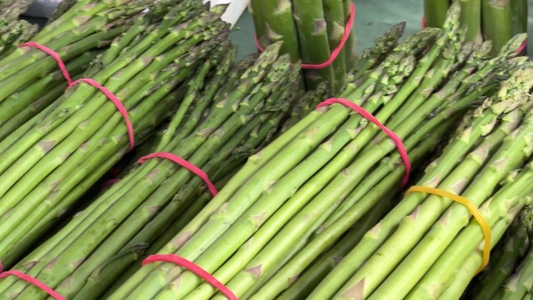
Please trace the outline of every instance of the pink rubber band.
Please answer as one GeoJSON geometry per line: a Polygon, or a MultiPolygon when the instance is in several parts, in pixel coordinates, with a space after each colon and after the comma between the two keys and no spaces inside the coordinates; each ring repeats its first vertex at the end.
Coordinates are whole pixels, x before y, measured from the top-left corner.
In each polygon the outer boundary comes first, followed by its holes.
{"type": "Polygon", "coordinates": [[[72,81],[69,73],[66,68],[66,67],[58,53],[42,45],[38,44],[34,42],[28,42],[17,46],[20,47],[31,47],[36,48],[44,52],[49,55],[57,61],[58,65],[64,76],[69,86],[72,85],[72,81]]]}
{"type": "Polygon", "coordinates": [[[134,139],[134,133],[132,123],[130,122],[128,114],[126,109],[122,103],[111,91],[104,87],[93,79],[83,78],[71,83],[68,88],[70,88],[78,83],[83,82],[93,86],[103,92],[115,105],[124,118],[126,122],[130,144],[130,151],[133,149],[135,144],[134,139]]]}
{"type": "Polygon", "coordinates": [[[208,177],[206,173],[191,163],[171,153],[163,152],[157,152],[159,153],[154,153],[147,156],[141,157],[138,161],[139,163],[143,163],[149,159],[158,157],[167,159],[172,161],[180,165],[189,170],[198,176],[205,181],[209,189],[213,196],[216,196],[218,192],[217,191],[215,186],[211,182],[208,177]]]}
{"type": "Polygon", "coordinates": [[[212,275],[203,269],[201,267],[186,259],[176,255],[170,254],[168,255],[152,255],[148,257],[143,261],[142,266],[143,266],[149,263],[158,262],[171,262],[183,267],[198,275],[199,276],[217,289],[229,299],[232,300],[238,300],[238,297],[229,289],[212,275]]]}
{"type": "Polygon", "coordinates": [[[318,109],[324,106],[331,105],[335,103],[341,104],[350,108],[357,112],[370,121],[375,124],[385,132],[395,143],[406,168],[402,183],[402,190],[408,181],[411,168],[411,164],[406,150],[400,137],[393,132],[378,121],[374,116],[364,109],[356,104],[352,102],[347,99],[343,99],[331,98],[319,104],[315,109],[318,109]]]}
{"type": "Polygon", "coordinates": [[[28,275],[16,270],[9,271],[3,272],[3,267],[1,261],[0,262],[0,279],[6,278],[7,277],[11,275],[11,276],[15,276],[31,284],[36,286],[47,293],[48,294],[53,298],[57,300],[66,300],[66,298],[65,298],[42,282],[28,275]]]}
{"type": "Polygon", "coordinates": [[[101,187],[102,189],[110,185],[112,185],[121,181],[123,179],[110,179],[112,180],[108,180],[103,183],[101,187]]]}
{"type": "MultiPolygon", "coordinates": [[[[338,56],[342,50],[351,33],[353,27],[355,12],[355,5],[351,2],[351,13],[345,28],[344,36],[343,36],[339,45],[333,51],[329,59],[325,62],[317,65],[311,64],[302,64],[300,68],[307,69],[322,69],[332,64],[338,56]]],[[[260,45],[257,38],[257,35],[254,34],[254,40],[258,48],[262,53],[264,50],[260,45]]]]}

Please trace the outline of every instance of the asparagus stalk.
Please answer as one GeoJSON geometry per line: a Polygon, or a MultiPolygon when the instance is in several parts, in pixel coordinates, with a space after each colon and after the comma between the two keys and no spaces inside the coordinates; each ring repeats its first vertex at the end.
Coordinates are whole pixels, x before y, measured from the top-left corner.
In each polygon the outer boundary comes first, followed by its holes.
{"type": "Polygon", "coordinates": [[[260,1],[262,5],[265,27],[267,42],[266,44],[261,44],[267,46],[274,42],[284,41],[281,50],[282,53],[288,53],[291,57],[291,62],[296,62],[301,59],[300,50],[300,44],[296,27],[293,18],[293,4],[291,0],[270,1],[254,0],[254,2],[260,1]]]}
{"type": "Polygon", "coordinates": [[[461,12],[460,23],[467,26],[466,41],[473,41],[477,44],[481,44],[483,41],[482,27],[481,8],[481,0],[460,0],[461,8],[461,12]]]}
{"type": "Polygon", "coordinates": [[[446,17],[446,13],[450,6],[450,0],[424,0],[424,10],[425,22],[427,27],[432,27],[441,28],[445,22],[446,17]]]}
{"type": "MultiPolygon", "coordinates": [[[[318,0],[307,1],[297,0],[292,1],[294,17],[298,32],[298,40],[300,45],[301,59],[304,64],[320,64],[326,62],[331,56],[332,51],[329,40],[327,23],[322,5],[322,1],[318,0]]],[[[306,84],[306,88],[311,90],[315,89],[321,81],[326,81],[330,83],[334,90],[339,90],[338,85],[335,81],[334,67],[330,65],[317,70],[305,70],[306,84]]],[[[339,0],[336,5],[340,5],[339,0]]],[[[334,39],[338,39],[335,35],[334,39]]]]}
{"type": "MultiPolygon", "coordinates": [[[[433,265],[430,269],[418,283],[409,295],[409,299],[426,299],[434,296],[440,294],[445,287],[439,284],[449,281],[453,277],[455,270],[459,269],[462,263],[477,246],[481,241],[479,238],[479,225],[476,220],[472,220],[469,226],[465,228],[433,265]]],[[[486,203],[482,208],[482,213],[491,228],[508,214],[510,210],[520,210],[523,206],[528,203],[524,201],[529,194],[533,191],[528,183],[533,175],[533,171],[528,166],[518,177],[515,181],[502,187],[493,197],[490,203],[486,203]]]]}
{"type": "Polygon", "coordinates": [[[513,36],[511,18],[511,13],[510,0],[482,0],[483,34],[485,39],[493,41],[494,46],[493,49],[493,54],[496,54],[513,36]]]}
{"type": "MultiPolygon", "coordinates": [[[[358,266],[368,259],[394,231],[404,216],[408,216],[424,198],[416,193],[408,196],[387,215],[378,226],[379,230],[376,234],[369,233],[345,258],[339,265],[314,291],[310,298],[318,299],[331,297],[351,274],[359,274],[371,269],[372,264],[365,263],[361,268],[358,266]]],[[[452,188],[458,180],[471,177],[480,166],[479,158],[475,151],[471,155],[471,161],[467,160],[450,175],[448,175],[455,166],[449,163],[438,163],[442,162],[458,162],[461,157],[469,152],[469,150],[481,136],[491,129],[487,124],[491,124],[499,114],[503,113],[495,103],[494,109],[489,108],[476,114],[476,118],[473,122],[472,127],[465,131],[468,135],[461,134],[451,143],[440,158],[426,170],[426,174],[418,185],[435,186],[443,178],[447,178],[439,185],[440,189],[452,188]]],[[[372,275],[383,277],[385,264],[380,264],[379,268],[372,275]]],[[[478,149],[494,149],[490,139],[482,146],[478,149]]],[[[402,224],[407,224],[410,218],[405,218],[402,224]]],[[[518,114],[512,114],[513,118],[518,118],[518,114]]],[[[400,251],[396,245],[396,255],[400,251]]],[[[345,285],[352,287],[355,284],[345,285]]]]}
{"type": "MultiPolygon", "coordinates": [[[[353,72],[359,58],[356,48],[357,42],[355,35],[354,28],[352,28],[352,31],[346,42],[344,49],[345,54],[346,70],[348,72],[353,72]]],[[[343,0],[344,14],[344,24],[347,24],[349,19],[351,15],[351,8],[352,2],[348,0],[343,0]]],[[[346,28],[346,25],[342,26],[346,28]]]]}
{"type": "MultiPolygon", "coordinates": [[[[344,4],[339,1],[331,0],[324,0],[323,2],[324,18],[326,23],[327,33],[327,37],[329,41],[329,49],[333,50],[340,44],[345,32],[345,11],[344,4]]],[[[333,77],[330,83],[333,94],[337,94],[341,90],[345,83],[346,71],[350,67],[347,63],[347,56],[346,51],[353,51],[353,47],[345,47],[339,54],[339,55],[332,64],[333,72],[333,77]]],[[[350,1],[342,1],[346,3],[350,1]]],[[[353,66],[353,63],[349,64],[353,66]]]]}
{"type": "MultiPolygon", "coordinates": [[[[474,300],[491,299],[504,284],[506,280],[512,273],[520,258],[525,255],[530,245],[527,227],[523,225],[521,218],[516,218],[507,232],[501,251],[497,253],[493,253],[490,263],[487,267],[488,270],[481,273],[479,278],[473,288],[469,293],[474,300]]],[[[522,210],[527,212],[527,209],[522,210]]]]}

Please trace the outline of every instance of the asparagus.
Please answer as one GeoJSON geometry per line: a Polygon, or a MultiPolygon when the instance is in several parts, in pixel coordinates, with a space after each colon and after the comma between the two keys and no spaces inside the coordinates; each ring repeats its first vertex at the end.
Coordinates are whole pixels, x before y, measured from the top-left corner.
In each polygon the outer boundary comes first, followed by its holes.
{"type": "MultiPolygon", "coordinates": [[[[469,293],[473,299],[488,299],[492,298],[504,283],[507,278],[511,275],[520,258],[524,256],[530,244],[528,233],[528,228],[522,224],[521,218],[516,218],[506,234],[506,237],[502,246],[501,252],[494,253],[486,271],[481,274],[474,287],[469,293]]],[[[522,210],[527,212],[527,208],[522,210]]]]}
{"type": "Polygon", "coordinates": [[[432,27],[441,28],[445,22],[446,17],[446,13],[450,6],[450,0],[424,0],[424,10],[425,22],[427,27],[432,27]]]}
{"type": "MultiPolygon", "coordinates": [[[[323,3],[324,17],[326,24],[328,43],[331,50],[337,48],[340,44],[345,32],[346,22],[344,4],[339,1],[331,0],[324,0],[323,3]]],[[[332,64],[333,73],[333,77],[330,83],[333,94],[337,94],[341,90],[345,83],[345,77],[347,69],[354,63],[347,64],[348,61],[353,61],[353,57],[347,60],[348,56],[345,51],[354,51],[354,47],[347,48],[349,47],[344,48],[332,64]]],[[[303,42],[304,47],[309,44],[303,42]]],[[[346,3],[351,1],[342,1],[346,3]]],[[[309,57],[308,55],[302,57],[309,57]]]]}
{"type": "MultiPolygon", "coordinates": [[[[290,190],[294,190],[294,183],[297,183],[297,180],[307,180],[307,178],[298,178],[303,174],[308,172],[298,172],[294,171],[294,174],[298,174],[299,177],[294,176],[290,176],[291,181],[285,179],[283,186],[279,180],[279,188],[275,185],[272,190],[252,206],[251,210],[242,215],[247,208],[251,206],[251,201],[255,202],[258,196],[256,191],[246,189],[247,185],[257,187],[257,182],[263,182],[265,183],[277,181],[285,171],[287,167],[294,167],[292,166],[286,166],[287,162],[291,162],[292,160],[286,158],[288,153],[294,154],[301,146],[298,148],[294,148],[288,147],[284,148],[280,154],[283,153],[283,169],[278,171],[280,175],[274,175],[271,169],[269,172],[264,174],[260,171],[247,181],[246,185],[236,194],[231,196],[232,200],[228,206],[224,208],[225,215],[218,215],[224,220],[216,219],[211,219],[198,233],[194,234],[188,230],[195,232],[200,225],[206,221],[200,221],[205,218],[201,212],[197,218],[198,222],[196,224],[194,219],[190,227],[188,226],[182,230],[182,233],[187,234],[188,237],[193,236],[188,239],[183,247],[181,245],[168,245],[159,253],[175,253],[178,255],[183,256],[194,261],[208,271],[213,271],[214,268],[218,268],[218,264],[228,258],[226,255],[234,252],[230,249],[222,251],[222,248],[216,247],[220,244],[222,247],[223,237],[217,241],[213,238],[214,236],[218,237],[226,230],[220,229],[220,225],[224,225],[228,226],[232,223],[235,222],[231,229],[225,233],[229,238],[230,234],[234,242],[236,238],[245,239],[257,229],[249,227],[248,216],[261,216],[261,219],[265,219],[269,217],[270,211],[274,210],[275,211],[279,204],[273,202],[274,199],[267,201],[270,197],[276,197],[276,201],[284,201],[282,197],[280,200],[277,193],[285,193],[284,189],[290,190]],[[238,198],[241,192],[243,196],[246,195],[246,200],[238,198]],[[233,219],[228,218],[230,213],[229,208],[231,208],[231,214],[233,219]],[[210,248],[204,251],[199,249],[203,249],[208,247],[210,248]],[[252,197],[251,193],[257,194],[252,197]],[[269,209],[265,209],[268,207],[262,205],[268,205],[269,209]],[[242,214],[240,222],[238,219],[242,214]],[[235,234],[231,234],[230,232],[235,232],[235,234]],[[246,231],[247,235],[243,236],[246,231]],[[226,223],[218,223],[222,221],[226,223]],[[265,214],[264,211],[268,211],[265,214]],[[176,249],[180,249],[177,252],[176,249]]],[[[172,269],[174,274],[172,280],[176,278],[179,273],[181,268],[168,264],[154,264],[162,267],[155,272],[162,272],[158,274],[155,273],[149,277],[145,276],[157,267],[147,266],[146,270],[142,269],[120,288],[114,296],[117,298],[123,298],[131,292],[142,297],[154,297],[161,289],[161,284],[158,284],[159,277],[157,275],[163,276],[164,270],[168,270],[172,269]],[[138,289],[131,291],[130,287],[134,287],[135,284],[138,289]]],[[[181,287],[179,291],[174,289],[162,290],[158,297],[163,297],[166,295],[184,295],[188,292],[185,289],[185,280],[192,283],[187,285],[188,289],[194,286],[200,280],[188,272],[184,272],[182,277],[180,274],[181,287]]],[[[319,192],[320,184],[310,181],[309,186],[305,185],[305,189],[300,188],[299,193],[305,191],[310,195],[301,194],[301,196],[292,197],[291,204],[293,201],[295,206],[289,210],[287,207],[288,212],[298,208],[298,205],[305,204],[308,198],[319,192]]],[[[234,277],[230,283],[230,288],[240,294],[246,291],[254,281],[246,272],[242,272],[236,277],[234,277]],[[236,284],[240,286],[236,290],[235,288],[236,284]]],[[[427,59],[429,62],[420,65],[411,77],[412,79],[419,77],[427,72],[433,62],[440,51],[440,47],[437,46],[429,52],[427,59]]],[[[390,103],[394,103],[391,107],[389,116],[394,110],[395,105],[400,105],[407,96],[416,88],[416,84],[407,84],[404,88],[404,90],[396,100],[391,100],[390,103]]],[[[268,259],[268,263],[276,258],[269,258],[263,257],[268,253],[272,254],[272,252],[264,249],[261,256],[261,262],[262,268],[266,268],[264,259],[268,259]]],[[[265,230],[269,230],[273,233],[277,233],[276,229],[283,225],[284,218],[280,218],[278,225],[269,227],[265,227],[265,230]]],[[[363,175],[363,171],[358,172],[356,171],[351,183],[346,182],[346,189],[359,179],[358,177],[363,175]]],[[[309,156],[309,158],[313,157],[313,159],[307,159],[304,161],[315,162],[319,159],[324,159],[323,155],[331,155],[321,152],[320,156],[309,156]]],[[[376,159],[379,160],[379,157],[383,154],[377,154],[376,157],[372,157],[370,161],[364,157],[360,157],[361,161],[358,161],[360,167],[360,162],[364,161],[369,164],[373,164],[372,160],[376,159]]],[[[367,89],[371,81],[369,82],[363,83],[355,94],[363,92],[367,89]]],[[[328,150],[337,152],[334,147],[338,147],[335,140],[332,140],[332,142],[328,144],[328,150]]],[[[336,172],[328,170],[326,174],[331,174],[329,178],[341,170],[343,165],[339,163],[339,165],[333,168],[339,170],[336,172]]],[[[403,128],[405,134],[407,134],[415,127],[412,123],[403,128]]],[[[224,203],[229,196],[222,195],[222,197],[216,197],[212,203],[219,203],[220,199],[224,199],[224,203]]],[[[250,251],[257,251],[262,248],[260,244],[256,246],[254,242],[253,248],[250,248],[250,251]]],[[[328,190],[329,192],[340,196],[340,193],[348,192],[351,190],[343,191],[334,191],[328,190]]],[[[318,138],[319,133],[320,131],[314,130],[313,135],[313,139],[318,138]]],[[[427,110],[423,110],[422,115],[431,113],[432,109],[428,107],[427,110]]],[[[443,42],[448,38],[448,32],[445,33],[440,41],[443,42]]],[[[249,266],[252,267],[256,266],[259,260],[250,262],[249,266]]],[[[316,126],[320,123],[317,122],[312,128],[321,128],[318,130],[322,130],[325,126],[316,126]]],[[[307,231],[309,227],[298,229],[298,234],[303,231],[307,231]]],[[[233,245],[225,245],[223,246],[235,247],[239,247],[240,242],[233,245]]],[[[384,147],[384,152],[392,151],[393,148],[384,147]]],[[[300,160],[303,158],[293,155],[294,159],[300,160]]],[[[320,211],[319,207],[315,207],[313,211],[320,211]]],[[[324,205],[329,205],[326,203],[320,203],[322,209],[324,205]]],[[[273,165],[276,161],[271,161],[269,165],[273,165]]],[[[312,166],[310,163],[308,168],[306,165],[307,171],[312,166]]],[[[420,139],[423,135],[417,136],[416,139],[420,139]]],[[[336,199],[338,198],[332,195],[331,199],[336,199]]],[[[322,180],[329,177],[321,176],[322,180]]],[[[366,137],[367,139],[371,139],[372,135],[366,137]]],[[[373,105],[375,104],[369,101],[369,105],[373,105]]],[[[351,168],[349,173],[355,171],[351,168]]],[[[332,108],[330,112],[334,111],[336,109],[332,108]]],[[[266,271],[266,277],[268,277],[268,271],[266,271]]],[[[371,75],[368,80],[372,79],[371,75]]],[[[289,196],[291,195],[286,195],[284,198],[289,196]]],[[[278,236],[286,236],[281,234],[278,236]]],[[[298,168],[293,169],[298,171],[298,168]]],[[[231,181],[226,187],[231,184],[231,181]]],[[[378,74],[382,72],[381,69],[378,74]]],[[[303,163],[301,167],[305,166],[303,163]]],[[[317,167],[315,164],[313,168],[317,167]]],[[[210,210],[206,209],[204,212],[210,210]]],[[[378,100],[380,97],[376,97],[378,100]]],[[[324,137],[320,137],[322,140],[324,137]]]]}
{"type": "MultiPolygon", "coordinates": [[[[410,260],[414,258],[413,253],[418,253],[422,246],[416,246],[415,251],[410,249],[415,241],[422,237],[416,234],[417,230],[409,232],[409,238],[403,239],[402,247],[405,246],[405,249],[400,249],[396,243],[394,253],[387,250],[395,244],[395,240],[405,235],[405,231],[415,225],[420,229],[420,235],[426,231],[425,227],[421,227],[423,222],[433,223],[438,216],[436,214],[449,205],[449,199],[439,211],[435,206],[439,203],[430,200],[437,200],[435,196],[430,196],[415,212],[420,212],[417,218],[405,218],[396,231],[380,249],[380,253],[387,253],[381,257],[372,257],[350,280],[343,289],[339,291],[338,295],[342,295],[351,287],[360,282],[361,278],[365,279],[364,290],[365,294],[372,292],[375,287],[373,279],[382,280],[384,275],[391,271],[398,259],[409,252],[408,259],[403,261],[385,281],[371,297],[377,297],[390,291],[394,291],[400,294],[408,292],[411,286],[408,284],[400,289],[391,282],[392,278],[396,279],[402,269],[410,260]],[[378,272],[369,272],[377,263],[383,268],[378,272]],[[429,206],[432,209],[428,213],[429,206]],[[412,239],[413,242],[408,242],[412,239]]],[[[492,175],[492,184],[501,176],[505,176],[509,168],[513,168],[520,160],[515,153],[507,151],[505,147],[491,159],[491,163],[497,162],[496,158],[510,156],[508,165],[503,170],[494,167],[484,169],[487,170],[477,177],[475,182],[483,182],[484,190],[480,191],[475,189],[475,184],[463,195],[475,203],[483,200],[490,191],[491,186],[486,178],[492,175]]],[[[454,177],[454,172],[444,180],[438,187],[442,189],[450,188],[453,192],[458,193],[464,188],[464,184],[457,184],[457,182],[461,183],[463,179],[469,180],[476,173],[470,173],[481,167],[479,164],[475,167],[470,167],[471,172],[463,172],[460,178],[454,177]]],[[[511,100],[514,97],[515,104],[502,102],[501,109],[495,103],[496,113],[503,112],[507,109],[514,109],[520,98],[523,92],[519,89],[511,93],[511,100]]],[[[507,85],[503,86],[499,95],[502,99],[506,99],[505,93],[508,91],[509,86],[525,84],[525,88],[529,87],[527,74],[520,73],[517,77],[526,76],[523,83],[520,78],[515,84],[514,80],[510,80],[507,85]]],[[[420,261],[434,259],[434,257],[429,258],[429,253],[419,257],[420,261]]],[[[427,264],[421,263],[417,265],[420,268],[427,268],[427,264]]],[[[454,226],[449,226],[450,229],[460,227],[460,223],[454,226]]],[[[439,226],[438,229],[434,229],[435,233],[444,228],[439,226]]],[[[420,275],[417,273],[412,276],[416,283],[416,276],[420,275]]],[[[396,209],[403,205],[399,205],[389,215],[393,215],[396,209]]],[[[459,207],[458,210],[464,209],[464,207],[459,207]]],[[[475,155],[476,159],[480,159],[475,155]]],[[[444,246],[444,242],[440,245],[444,246]]],[[[431,248],[437,250],[437,248],[431,248]]]]}
{"type": "MultiPolygon", "coordinates": [[[[43,116],[22,136],[2,154],[15,158],[22,157],[27,158],[36,165],[31,166],[21,159],[14,165],[5,164],[2,176],[22,179],[14,185],[15,180],[3,186],[2,194],[6,197],[1,200],[2,212],[12,212],[1,219],[4,229],[11,228],[15,220],[34,214],[44,217],[51,209],[70,207],[72,203],[62,202],[68,193],[96,169],[103,160],[111,159],[116,161],[126,153],[128,141],[122,117],[106,97],[91,87],[83,85],[70,91],[60,99],[58,104],[45,110],[43,116]],[[42,141],[56,140],[53,149],[41,149],[42,141]],[[55,120],[54,126],[48,126],[50,120],[55,120]],[[74,108],[67,113],[64,109],[69,107],[74,108]],[[97,110],[99,115],[91,117],[97,110]],[[17,145],[27,145],[20,149],[17,145]]],[[[171,30],[179,35],[170,34],[160,42],[139,55],[121,74],[116,74],[128,60],[118,60],[100,72],[98,67],[88,70],[100,74],[94,77],[103,84],[103,78],[111,77],[105,85],[123,99],[139,138],[144,134],[143,130],[147,129],[163,120],[167,114],[156,115],[155,124],[146,123],[142,118],[159,105],[166,105],[175,98],[166,97],[190,76],[192,70],[199,65],[214,47],[227,33],[225,26],[217,20],[221,13],[220,7],[212,12],[207,12],[202,19],[171,30]],[[171,47],[172,42],[188,34],[187,25],[195,28],[204,21],[207,22],[205,31],[200,34],[196,33],[183,42],[171,47]],[[154,92],[146,98],[142,87],[151,85],[152,75],[163,80],[154,92]],[[174,77],[170,80],[163,79],[169,75],[174,77]],[[172,62],[177,59],[176,64],[172,68],[172,62]],[[153,55],[161,55],[154,59],[153,55]],[[205,39],[206,43],[199,43],[205,39]]],[[[3,255],[16,256],[20,254],[14,246],[18,239],[22,238],[40,218],[28,220],[27,226],[21,226],[16,232],[2,231],[3,255]]],[[[131,58],[131,53],[125,52],[122,56],[131,58]]],[[[75,201],[75,197],[68,200],[75,201]]],[[[153,112],[161,112],[157,109],[153,112]]]]}
{"type": "MultiPolygon", "coordinates": [[[[137,231],[154,216],[149,208],[159,206],[163,209],[180,209],[171,207],[180,203],[165,205],[172,197],[192,176],[189,171],[181,169],[171,162],[154,160],[146,163],[110,189],[90,208],[83,213],[76,226],[68,225],[70,232],[61,233],[72,237],[70,241],[80,234],[89,238],[74,241],[72,245],[64,239],[59,243],[53,242],[44,247],[50,249],[43,257],[39,248],[34,255],[39,256],[39,263],[33,266],[28,273],[36,275],[48,284],[56,287],[62,295],[75,296],[84,285],[86,277],[117,250],[126,245],[137,231]],[[93,251],[97,254],[88,258],[73,271],[64,270],[62,274],[55,272],[51,273],[44,268],[51,257],[60,254],[60,260],[68,261],[77,260],[74,256],[87,255],[93,251]],[[109,230],[93,237],[91,226],[108,218],[124,218],[123,224],[114,230],[109,230]],[[114,243],[104,243],[97,249],[90,250],[86,247],[77,244],[86,243],[97,246],[107,238],[106,233],[114,243]],[[118,206],[112,204],[119,200],[128,201],[129,212],[118,206]],[[87,250],[85,254],[78,251],[80,247],[87,250]],[[156,174],[154,170],[162,170],[156,174]]],[[[199,166],[215,169],[215,161],[205,164],[208,157],[222,145],[238,141],[239,133],[233,140],[234,133],[242,126],[249,128],[243,131],[248,132],[256,126],[258,121],[264,121],[261,111],[264,104],[267,113],[271,110],[270,106],[278,106],[287,97],[282,85],[288,83],[295,89],[294,76],[284,77],[288,74],[298,75],[298,68],[289,68],[289,56],[284,56],[275,62],[270,72],[264,69],[277,58],[278,44],[268,49],[256,63],[242,75],[240,86],[227,96],[221,93],[208,118],[199,125],[190,136],[176,142],[172,140],[164,148],[178,154],[199,166]],[[250,91],[252,96],[244,96],[250,91]],[[235,104],[239,108],[234,112],[235,104]]],[[[155,239],[150,233],[161,229],[166,224],[165,219],[157,217],[147,230],[130,241],[137,245],[136,240],[155,239]]],[[[20,295],[25,296],[38,297],[37,291],[28,288],[20,295]]],[[[6,293],[22,289],[24,285],[20,284],[9,288],[6,293]]],[[[216,160],[221,164],[223,156],[216,160]]],[[[172,127],[178,123],[171,121],[172,127]]],[[[191,184],[199,181],[192,179],[191,184]]]]}
{"type": "MultiPolygon", "coordinates": [[[[412,299],[425,299],[439,294],[444,288],[438,288],[440,283],[448,281],[463,262],[481,241],[477,238],[479,235],[479,226],[476,221],[472,221],[470,225],[463,230],[460,234],[439,258],[431,268],[418,283],[408,296],[412,299]],[[439,270],[438,275],[436,270],[439,270]]],[[[493,197],[491,203],[486,203],[482,209],[482,213],[491,228],[496,226],[499,221],[504,218],[510,213],[514,215],[513,210],[520,210],[527,202],[525,197],[533,191],[528,183],[533,175],[533,172],[528,167],[517,177],[515,181],[502,187],[493,197]]]]}
{"type": "MultiPolygon", "coordinates": [[[[256,0],[252,1],[261,3],[262,7],[265,25],[266,37],[266,44],[261,44],[267,46],[274,42],[284,41],[280,52],[290,54],[292,62],[297,62],[301,57],[300,52],[300,47],[297,30],[293,18],[293,4],[291,0],[269,1],[256,0]]],[[[252,5],[258,5],[256,3],[252,5]]]]}
{"type": "Polygon", "coordinates": [[[492,40],[494,44],[493,54],[496,54],[505,43],[512,38],[513,34],[512,30],[510,2],[509,0],[482,0],[483,32],[484,38],[488,40],[492,40]],[[496,27],[495,24],[499,24],[496,27]]]}
{"type": "Polygon", "coordinates": [[[483,41],[483,37],[481,25],[482,25],[481,10],[481,0],[461,0],[461,12],[460,23],[467,26],[467,30],[466,41],[473,41],[477,44],[481,44],[483,41]]]}
{"type": "MultiPolygon", "coordinates": [[[[346,66],[346,71],[351,72],[353,71],[359,57],[356,49],[357,41],[356,36],[355,38],[354,28],[352,28],[352,31],[348,38],[344,47],[346,66]]],[[[351,8],[352,2],[348,0],[343,0],[344,12],[345,17],[344,20],[344,24],[347,24],[349,19],[351,16],[351,8]]]]}
{"type": "MultiPolygon", "coordinates": [[[[402,218],[414,210],[423,199],[420,194],[410,194],[386,216],[379,225],[379,234],[368,234],[345,258],[339,265],[315,290],[311,296],[317,299],[331,296],[344,282],[350,276],[355,273],[359,274],[371,268],[372,264],[368,262],[361,267],[357,267],[368,259],[394,231],[402,218]]],[[[474,145],[481,135],[488,132],[486,124],[491,124],[497,116],[503,112],[494,104],[495,111],[489,108],[476,114],[476,118],[471,129],[466,130],[468,135],[461,134],[451,143],[440,158],[426,170],[426,175],[420,180],[419,185],[425,185],[434,186],[454,168],[453,164],[438,162],[457,162],[460,157],[469,152],[470,147],[474,145]]],[[[444,189],[453,187],[457,180],[452,177],[456,176],[461,179],[472,175],[479,166],[477,155],[472,154],[473,162],[466,161],[442,182],[439,188],[444,189]]],[[[494,140],[502,139],[509,125],[503,124],[502,133],[494,135],[494,140]]],[[[386,272],[383,265],[372,275],[381,276],[386,272]]],[[[478,149],[489,147],[493,148],[491,138],[478,149]]],[[[511,114],[510,118],[514,120],[518,118],[518,114],[511,114]]],[[[400,254],[397,244],[395,250],[397,250],[394,254],[400,254]]],[[[408,218],[403,221],[407,225],[408,218]]]]}

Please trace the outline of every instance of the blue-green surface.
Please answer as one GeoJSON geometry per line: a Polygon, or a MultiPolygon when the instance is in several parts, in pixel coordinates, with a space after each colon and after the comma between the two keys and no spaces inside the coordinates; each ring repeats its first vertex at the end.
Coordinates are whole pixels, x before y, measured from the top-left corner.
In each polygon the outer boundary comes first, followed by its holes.
{"type": "MultiPolygon", "coordinates": [[[[407,22],[406,31],[404,37],[415,32],[421,28],[421,20],[423,13],[423,0],[354,0],[356,8],[356,13],[354,27],[355,32],[358,42],[357,48],[359,52],[367,48],[372,47],[374,40],[395,24],[403,21],[407,22]]],[[[251,15],[247,12],[244,14],[236,25],[236,29],[231,33],[230,38],[239,48],[238,57],[240,58],[257,50],[253,41],[254,28],[251,15]]],[[[529,23],[530,32],[533,28],[533,22],[530,12],[529,23]]],[[[528,11],[533,12],[533,0],[529,2],[530,10],[528,11]]],[[[533,40],[529,40],[529,47],[533,46],[533,40]]]]}

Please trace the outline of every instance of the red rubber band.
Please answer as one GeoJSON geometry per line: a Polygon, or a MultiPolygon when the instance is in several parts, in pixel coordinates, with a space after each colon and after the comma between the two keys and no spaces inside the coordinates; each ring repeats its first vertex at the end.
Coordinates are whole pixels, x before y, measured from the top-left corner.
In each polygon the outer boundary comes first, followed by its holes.
{"type": "Polygon", "coordinates": [[[111,91],[104,87],[93,79],[83,78],[71,83],[68,88],[70,88],[75,85],[82,82],[89,84],[103,92],[115,105],[124,118],[127,126],[130,144],[130,151],[133,149],[135,144],[134,139],[134,133],[132,123],[130,122],[128,114],[126,109],[122,103],[111,91]]]}
{"type": "Polygon", "coordinates": [[[395,143],[406,168],[402,183],[402,190],[408,181],[411,168],[411,164],[406,150],[400,137],[393,132],[378,121],[374,116],[364,109],[356,104],[352,102],[347,99],[343,99],[331,98],[319,104],[316,109],[329,105],[336,103],[344,105],[352,109],[357,112],[370,121],[375,124],[385,132],[395,143]]]}
{"type": "Polygon", "coordinates": [[[154,153],[147,156],[141,157],[138,161],[139,163],[143,163],[149,159],[158,157],[168,159],[180,165],[189,170],[198,176],[205,181],[209,189],[213,196],[216,196],[218,192],[217,191],[215,186],[211,182],[208,177],[206,173],[191,163],[171,153],[161,152],[157,152],[159,153],[154,153]]]}
{"type": "Polygon", "coordinates": [[[36,286],[47,293],[48,294],[53,298],[57,300],[66,300],[66,298],[65,298],[42,282],[28,275],[16,270],[9,271],[3,272],[3,268],[0,260],[0,279],[5,278],[11,275],[11,276],[15,276],[31,284],[36,286]]]}
{"type": "Polygon", "coordinates": [[[422,16],[422,20],[421,23],[422,29],[425,29],[426,27],[425,16],[422,16]]]}
{"type": "Polygon", "coordinates": [[[69,73],[66,68],[66,67],[58,53],[42,45],[38,44],[34,42],[28,42],[17,46],[20,47],[31,47],[36,48],[44,52],[49,55],[57,61],[58,65],[62,72],[70,87],[71,84],[72,86],[72,81],[69,73]]]}
{"type": "Polygon", "coordinates": [[[108,180],[103,183],[101,187],[102,189],[110,185],[112,185],[121,181],[123,179],[110,179],[112,180],[108,180]]]}
{"type": "Polygon", "coordinates": [[[143,261],[142,266],[143,266],[149,263],[158,262],[171,262],[183,267],[191,271],[199,276],[207,282],[216,288],[230,300],[238,300],[238,297],[229,289],[219,281],[212,275],[203,269],[201,267],[186,259],[176,255],[171,254],[167,255],[152,255],[148,257],[143,261]]]}
{"type": "Polygon", "coordinates": [[[112,167],[109,171],[113,177],[117,177],[118,176],[118,172],[113,168],[112,167]]]}
{"type": "MultiPolygon", "coordinates": [[[[325,62],[317,65],[311,64],[302,64],[300,68],[307,69],[322,69],[332,64],[336,59],[342,50],[351,33],[353,27],[355,12],[355,5],[351,2],[351,13],[345,28],[345,31],[340,43],[333,51],[329,59],[325,62]]],[[[265,50],[260,46],[257,37],[258,36],[254,34],[254,39],[258,49],[262,52],[265,50]]]]}

